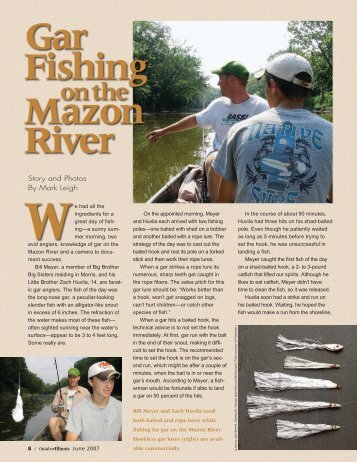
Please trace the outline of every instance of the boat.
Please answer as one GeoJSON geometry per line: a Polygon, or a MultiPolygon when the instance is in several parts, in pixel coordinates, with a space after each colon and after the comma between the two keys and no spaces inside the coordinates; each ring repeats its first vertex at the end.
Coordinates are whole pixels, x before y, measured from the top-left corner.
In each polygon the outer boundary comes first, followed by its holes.
{"type": "MultiPolygon", "coordinates": [[[[188,165],[180,171],[177,175],[172,178],[158,191],[146,202],[149,203],[173,203],[177,202],[179,194],[180,189],[183,184],[189,185],[190,183],[194,182],[194,184],[199,183],[200,180],[197,180],[197,175],[202,176],[202,168],[196,165],[188,165]]],[[[201,185],[197,184],[197,188],[201,193],[201,185]]],[[[194,202],[189,200],[186,202],[194,202]]]]}
{"type": "MultiPolygon", "coordinates": [[[[43,429],[38,432],[32,439],[32,441],[54,441],[51,434],[50,430],[49,425],[46,425],[43,429]]],[[[62,433],[62,440],[65,440],[65,436],[66,432],[62,433]]]]}
{"type": "Polygon", "coordinates": [[[32,441],[49,441],[53,440],[50,430],[48,425],[47,425],[37,433],[32,439],[32,441]]]}

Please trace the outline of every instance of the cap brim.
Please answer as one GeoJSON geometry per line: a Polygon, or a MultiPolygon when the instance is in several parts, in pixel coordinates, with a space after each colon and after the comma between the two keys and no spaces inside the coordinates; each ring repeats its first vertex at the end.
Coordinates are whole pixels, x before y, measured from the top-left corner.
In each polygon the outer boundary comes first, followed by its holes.
{"type": "Polygon", "coordinates": [[[257,71],[254,75],[254,77],[258,80],[262,78],[265,73],[265,69],[264,69],[257,71]]]}
{"type": "Polygon", "coordinates": [[[222,69],[213,69],[215,70],[211,70],[211,73],[219,75],[223,73],[222,69]]]}
{"type": "Polygon", "coordinates": [[[121,374],[119,372],[115,371],[111,371],[108,376],[108,378],[114,376],[112,375],[116,375],[118,378],[121,374]]]}
{"type": "Polygon", "coordinates": [[[105,380],[113,376],[117,376],[115,377],[118,378],[122,375],[120,373],[114,370],[110,371],[103,371],[98,373],[91,377],[88,377],[88,379],[94,379],[92,378],[101,376],[100,378],[105,380]]]}

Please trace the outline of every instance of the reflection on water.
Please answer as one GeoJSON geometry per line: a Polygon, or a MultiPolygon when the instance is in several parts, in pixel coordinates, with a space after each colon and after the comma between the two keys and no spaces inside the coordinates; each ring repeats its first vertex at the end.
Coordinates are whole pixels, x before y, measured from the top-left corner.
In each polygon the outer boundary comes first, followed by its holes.
{"type": "Polygon", "coordinates": [[[50,416],[53,415],[50,406],[52,400],[52,396],[44,395],[36,395],[26,396],[23,397],[24,420],[19,423],[15,423],[11,416],[11,411],[15,405],[16,401],[16,396],[12,397],[6,396],[0,396],[0,414],[1,418],[0,425],[0,440],[4,441],[15,440],[31,440],[47,423],[50,416]]]}
{"type": "Polygon", "coordinates": [[[51,402],[51,396],[48,403],[44,403],[43,408],[35,415],[30,419],[26,427],[25,433],[22,440],[32,440],[33,437],[43,429],[45,425],[47,425],[48,421],[50,417],[56,415],[52,412],[50,404],[51,402]]]}
{"type": "Polygon", "coordinates": [[[146,138],[146,134],[156,129],[164,127],[173,123],[182,118],[185,114],[162,113],[153,115],[144,115],[144,125],[134,125],[134,138],[133,179],[134,185],[133,198],[134,202],[145,202],[167,182],[171,178],[181,171],[186,165],[191,164],[200,165],[205,156],[204,151],[207,147],[208,142],[206,137],[204,150],[202,147],[202,129],[198,128],[178,133],[170,134],[163,137],[154,144],[150,144],[146,138]]]}

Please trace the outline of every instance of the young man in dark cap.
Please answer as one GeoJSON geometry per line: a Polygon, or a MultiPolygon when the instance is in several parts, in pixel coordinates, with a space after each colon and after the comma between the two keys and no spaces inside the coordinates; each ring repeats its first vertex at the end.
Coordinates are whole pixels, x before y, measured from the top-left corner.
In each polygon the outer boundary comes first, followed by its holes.
{"type": "Polygon", "coordinates": [[[74,441],[78,440],[87,441],[107,441],[121,440],[122,430],[122,409],[121,402],[111,396],[114,387],[115,381],[121,374],[115,370],[114,366],[105,361],[94,363],[88,370],[88,382],[93,388],[93,394],[73,407],[66,426],[67,433],[66,438],[67,441],[74,441]]]}
{"type": "Polygon", "coordinates": [[[221,177],[218,202],[267,203],[318,203],[332,200],[332,124],[302,107],[312,85],[313,72],[310,64],[305,58],[293,53],[286,53],[277,56],[255,77],[260,78],[265,74],[265,90],[270,110],[256,116],[232,128],[229,132],[212,166],[221,177]]]}
{"type": "Polygon", "coordinates": [[[58,416],[49,418],[49,425],[52,436],[55,441],[59,441],[62,440],[62,432],[64,432],[69,413],[72,408],[72,406],[90,395],[89,391],[85,388],[78,385],[80,378],[80,371],[76,368],[73,367],[68,370],[68,387],[63,387],[57,391],[52,403],[51,408],[53,412],[58,413],[58,416]]]}
{"type": "Polygon", "coordinates": [[[212,128],[215,132],[215,137],[213,143],[212,152],[208,157],[205,162],[208,179],[208,189],[211,202],[216,202],[219,184],[215,183],[219,177],[211,170],[210,166],[228,131],[233,125],[257,114],[269,109],[267,102],[262,98],[256,95],[249,95],[246,90],[249,74],[249,72],[244,65],[237,61],[230,61],[218,69],[211,72],[219,76],[218,84],[221,89],[222,97],[216,99],[209,104],[207,108],[196,114],[190,115],[169,126],[154,131],[148,134],[149,141],[153,143],[163,136],[170,133],[178,132],[199,126],[203,128],[212,128]]]}

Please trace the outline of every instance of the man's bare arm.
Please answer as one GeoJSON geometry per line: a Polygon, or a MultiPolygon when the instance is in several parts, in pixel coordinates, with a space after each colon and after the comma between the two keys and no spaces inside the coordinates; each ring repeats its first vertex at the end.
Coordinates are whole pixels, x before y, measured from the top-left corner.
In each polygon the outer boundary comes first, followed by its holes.
{"type": "Polygon", "coordinates": [[[190,115],[175,123],[164,128],[153,131],[146,135],[151,143],[154,143],[163,136],[169,133],[173,133],[182,131],[197,127],[198,125],[195,115],[190,115]]]}
{"type": "Polygon", "coordinates": [[[237,182],[233,182],[225,180],[222,176],[221,179],[218,194],[218,201],[216,202],[223,203],[230,203],[234,202],[237,193],[237,189],[238,185],[237,182]]]}

